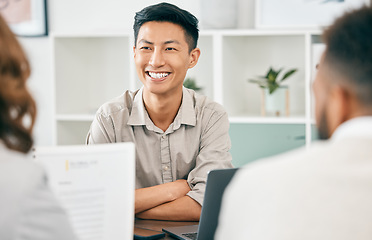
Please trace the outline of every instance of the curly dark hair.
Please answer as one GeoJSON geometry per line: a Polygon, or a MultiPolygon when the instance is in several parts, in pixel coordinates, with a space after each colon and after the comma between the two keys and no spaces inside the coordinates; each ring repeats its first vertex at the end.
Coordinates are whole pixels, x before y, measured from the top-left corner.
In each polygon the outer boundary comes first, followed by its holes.
{"type": "Polygon", "coordinates": [[[198,22],[199,22],[197,18],[189,12],[178,7],[172,4],[163,2],[161,3],[149,6],[136,13],[133,27],[134,33],[135,47],[137,40],[138,34],[141,27],[144,23],[152,21],[166,22],[170,22],[176,24],[180,26],[184,29],[185,33],[186,40],[189,46],[189,50],[190,52],[197,47],[197,42],[199,37],[198,22]]]}
{"type": "Polygon", "coordinates": [[[323,39],[326,45],[325,60],[328,64],[340,74],[342,75],[345,80],[343,83],[350,87],[361,104],[370,108],[372,103],[372,8],[367,6],[349,12],[337,19],[323,34],[323,39]]]}
{"type": "Polygon", "coordinates": [[[31,148],[33,144],[32,131],[34,125],[36,113],[36,108],[35,103],[26,86],[26,81],[30,75],[30,67],[26,56],[21,46],[3,18],[0,15],[0,140],[10,149],[25,153],[27,153],[31,148]]]}

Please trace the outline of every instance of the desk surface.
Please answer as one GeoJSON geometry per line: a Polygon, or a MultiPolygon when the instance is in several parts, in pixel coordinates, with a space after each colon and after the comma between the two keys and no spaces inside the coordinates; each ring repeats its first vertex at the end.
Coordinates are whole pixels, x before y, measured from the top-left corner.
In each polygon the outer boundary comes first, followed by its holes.
{"type": "MultiPolygon", "coordinates": [[[[162,228],[174,226],[194,225],[200,223],[198,222],[181,222],[167,221],[149,220],[135,219],[135,227],[138,227],[152,230],[161,231],[162,231],[162,228]]],[[[173,240],[175,239],[171,237],[166,234],[166,237],[165,237],[161,239],[169,240],[173,240]]]]}

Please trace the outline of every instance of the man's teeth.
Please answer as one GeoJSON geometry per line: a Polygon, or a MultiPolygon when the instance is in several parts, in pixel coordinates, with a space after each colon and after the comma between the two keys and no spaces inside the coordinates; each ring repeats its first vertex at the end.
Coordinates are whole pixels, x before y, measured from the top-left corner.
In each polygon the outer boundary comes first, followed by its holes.
{"type": "Polygon", "coordinates": [[[163,78],[169,75],[169,73],[159,73],[149,72],[150,77],[155,78],[163,78]]]}

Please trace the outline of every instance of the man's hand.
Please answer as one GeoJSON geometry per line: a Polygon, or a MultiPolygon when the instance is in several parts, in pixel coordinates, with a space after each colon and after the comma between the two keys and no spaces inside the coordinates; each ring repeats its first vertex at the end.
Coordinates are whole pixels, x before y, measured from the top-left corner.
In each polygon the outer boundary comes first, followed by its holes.
{"type": "Polygon", "coordinates": [[[191,190],[186,180],[182,179],[180,179],[173,182],[167,183],[163,185],[167,185],[168,188],[169,186],[169,191],[171,195],[171,200],[169,201],[173,201],[181,197],[186,196],[187,193],[191,190]]]}
{"type": "Polygon", "coordinates": [[[201,212],[201,205],[189,196],[184,196],[179,198],[174,201],[168,202],[140,213],[136,214],[136,217],[144,219],[168,220],[175,221],[199,221],[201,212]]]}
{"type": "Polygon", "coordinates": [[[180,180],[146,188],[137,189],[135,192],[135,212],[136,214],[155,207],[165,203],[173,201],[177,199],[185,196],[191,190],[186,180],[180,178],[180,180]]]}

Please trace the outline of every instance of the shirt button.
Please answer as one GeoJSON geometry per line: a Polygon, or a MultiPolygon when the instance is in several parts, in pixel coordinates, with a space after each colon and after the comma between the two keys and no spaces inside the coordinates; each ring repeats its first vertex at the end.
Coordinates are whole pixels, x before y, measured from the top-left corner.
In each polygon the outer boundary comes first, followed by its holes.
{"type": "Polygon", "coordinates": [[[165,139],[166,137],[166,135],[164,135],[163,134],[162,139],[165,139]]]}
{"type": "Polygon", "coordinates": [[[170,168],[168,166],[164,166],[163,169],[164,170],[166,171],[170,168]]]}

